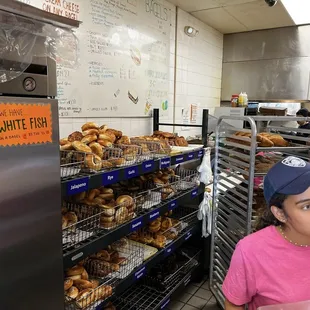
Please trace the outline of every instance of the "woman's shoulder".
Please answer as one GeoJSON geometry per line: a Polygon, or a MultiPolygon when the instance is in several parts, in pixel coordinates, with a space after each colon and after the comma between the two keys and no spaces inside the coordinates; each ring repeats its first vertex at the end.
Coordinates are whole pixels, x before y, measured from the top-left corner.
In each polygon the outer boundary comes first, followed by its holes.
{"type": "Polygon", "coordinates": [[[278,233],[277,232],[275,226],[269,226],[265,228],[249,235],[244,238],[240,241],[239,240],[238,246],[243,252],[246,251],[246,252],[251,251],[251,252],[256,251],[260,251],[262,247],[264,249],[269,245],[273,246],[272,245],[277,242],[278,233]]]}

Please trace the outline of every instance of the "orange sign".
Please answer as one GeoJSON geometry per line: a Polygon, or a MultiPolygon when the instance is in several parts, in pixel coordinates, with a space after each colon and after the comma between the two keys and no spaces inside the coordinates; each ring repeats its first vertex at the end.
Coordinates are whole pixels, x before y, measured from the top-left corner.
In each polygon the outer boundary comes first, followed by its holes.
{"type": "Polygon", "coordinates": [[[52,142],[52,127],[51,104],[30,104],[0,103],[0,146],[8,146],[30,144],[38,144],[52,142]]]}

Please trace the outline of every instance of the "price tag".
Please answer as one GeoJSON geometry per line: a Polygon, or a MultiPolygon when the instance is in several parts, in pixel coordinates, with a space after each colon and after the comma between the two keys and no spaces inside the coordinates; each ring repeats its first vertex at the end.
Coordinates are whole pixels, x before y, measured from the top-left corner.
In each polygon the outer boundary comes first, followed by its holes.
{"type": "Polygon", "coordinates": [[[137,177],[139,174],[138,167],[136,166],[132,166],[134,167],[129,167],[125,169],[125,174],[127,179],[134,178],[132,177],[137,177]]]}
{"type": "Polygon", "coordinates": [[[176,209],[178,205],[177,200],[172,200],[174,201],[169,202],[168,209],[170,211],[175,209],[175,207],[176,209]]]}
{"type": "Polygon", "coordinates": [[[88,190],[89,179],[87,176],[86,178],[78,179],[69,181],[67,184],[67,195],[72,195],[83,192],[88,190]]]}
{"type": "Polygon", "coordinates": [[[103,174],[102,177],[102,184],[105,185],[113,184],[118,182],[119,180],[119,170],[113,170],[115,171],[110,171],[103,174]]]}
{"type": "Polygon", "coordinates": [[[169,303],[170,302],[170,298],[166,300],[162,303],[162,304],[160,308],[161,309],[167,308],[166,307],[169,303]]]}
{"type": "Polygon", "coordinates": [[[143,161],[142,166],[143,172],[145,173],[153,171],[155,163],[154,164],[154,160],[149,160],[144,162],[143,161]]]}
{"type": "Polygon", "coordinates": [[[185,236],[185,241],[186,241],[190,238],[192,237],[192,231],[191,230],[187,232],[185,236]]]}
{"type": "Polygon", "coordinates": [[[169,157],[165,158],[160,159],[160,169],[169,168],[171,165],[171,158],[169,157]]]}
{"type": "Polygon", "coordinates": [[[149,214],[149,220],[153,221],[153,220],[157,219],[160,215],[160,213],[159,209],[157,209],[153,211],[149,214]]]}
{"type": "Polygon", "coordinates": [[[184,160],[184,155],[179,155],[181,156],[176,156],[175,159],[175,163],[178,164],[183,162],[184,160]]]}
{"type": "Polygon", "coordinates": [[[143,223],[143,217],[139,217],[141,218],[135,219],[135,220],[131,222],[131,230],[132,232],[135,231],[141,227],[143,223]]]}
{"type": "Polygon", "coordinates": [[[134,274],[135,280],[138,280],[144,276],[146,271],[146,267],[145,266],[143,267],[138,271],[134,273],[136,274],[134,274]]]}
{"type": "Polygon", "coordinates": [[[198,194],[198,189],[196,188],[197,189],[192,190],[191,195],[192,198],[196,197],[198,194]]]}
{"type": "Polygon", "coordinates": [[[198,158],[201,158],[203,156],[204,152],[203,150],[199,150],[198,153],[198,158]]]}
{"type": "Polygon", "coordinates": [[[195,154],[193,151],[191,154],[190,152],[187,156],[187,160],[189,161],[194,159],[195,158],[195,154]]]}

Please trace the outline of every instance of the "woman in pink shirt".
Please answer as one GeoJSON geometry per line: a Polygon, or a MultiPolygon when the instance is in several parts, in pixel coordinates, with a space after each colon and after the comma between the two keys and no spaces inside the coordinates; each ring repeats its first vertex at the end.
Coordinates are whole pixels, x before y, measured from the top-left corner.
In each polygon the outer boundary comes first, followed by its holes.
{"type": "Polygon", "coordinates": [[[244,310],[247,304],[250,310],[255,310],[259,307],[269,305],[292,303],[310,300],[310,164],[299,158],[290,156],[275,165],[267,174],[264,181],[264,194],[269,208],[261,219],[258,231],[246,237],[238,243],[232,258],[229,270],[222,288],[226,299],[225,310],[244,310]]]}

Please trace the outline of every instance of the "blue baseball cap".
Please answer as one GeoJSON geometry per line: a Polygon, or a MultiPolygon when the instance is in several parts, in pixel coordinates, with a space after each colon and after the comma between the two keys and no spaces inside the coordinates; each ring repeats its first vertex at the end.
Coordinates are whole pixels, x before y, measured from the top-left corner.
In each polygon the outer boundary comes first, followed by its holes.
{"type": "Polygon", "coordinates": [[[264,182],[264,194],[266,201],[269,207],[271,200],[275,194],[293,195],[297,195],[302,193],[307,190],[310,186],[310,164],[302,159],[293,156],[289,156],[276,164],[271,168],[265,177],[264,182]]]}

